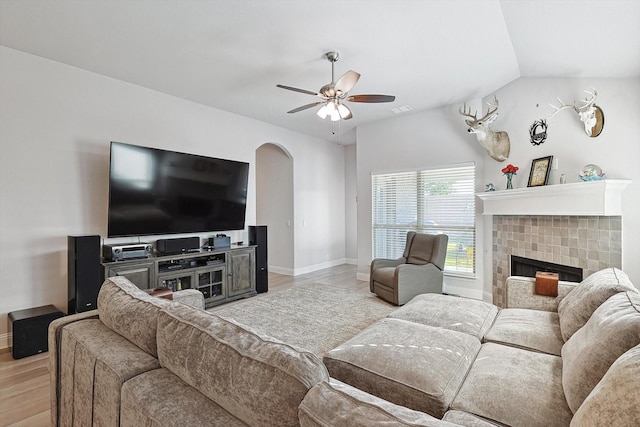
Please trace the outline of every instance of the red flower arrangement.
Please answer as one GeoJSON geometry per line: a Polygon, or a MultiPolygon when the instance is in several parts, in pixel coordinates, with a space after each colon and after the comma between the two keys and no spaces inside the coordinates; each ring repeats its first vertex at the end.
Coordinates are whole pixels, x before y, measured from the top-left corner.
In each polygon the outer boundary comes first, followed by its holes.
{"type": "Polygon", "coordinates": [[[504,174],[514,174],[514,176],[519,169],[517,166],[513,166],[512,164],[508,164],[506,167],[501,170],[504,174]]]}
{"type": "Polygon", "coordinates": [[[512,189],[513,188],[512,183],[512,176],[515,175],[519,168],[516,166],[511,165],[513,164],[508,164],[506,167],[501,170],[507,177],[507,184],[506,188],[508,189],[512,189]]]}

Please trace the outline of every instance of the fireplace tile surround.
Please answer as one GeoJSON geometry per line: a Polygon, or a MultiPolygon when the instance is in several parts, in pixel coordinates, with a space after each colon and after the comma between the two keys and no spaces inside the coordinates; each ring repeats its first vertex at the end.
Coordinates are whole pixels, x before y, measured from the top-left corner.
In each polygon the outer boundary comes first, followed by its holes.
{"type": "Polygon", "coordinates": [[[510,273],[510,256],[513,255],[582,268],[584,278],[603,268],[612,267],[622,268],[622,216],[558,216],[536,215],[493,215],[493,300],[496,305],[504,308],[505,300],[505,292],[504,285],[510,273]]]}

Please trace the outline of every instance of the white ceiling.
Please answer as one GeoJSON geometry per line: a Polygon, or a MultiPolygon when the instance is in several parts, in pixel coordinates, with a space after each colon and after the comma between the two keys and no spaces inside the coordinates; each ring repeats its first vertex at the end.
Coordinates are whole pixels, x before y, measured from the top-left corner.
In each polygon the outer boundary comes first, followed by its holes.
{"type": "Polygon", "coordinates": [[[336,78],[351,68],[363,75],[350,94],[374,93],[396,95],[396,102],[384,104],[349,103],[355,118],[341,122],[342,143],[351,143],[355,126],[396,116],[390,109],[409,105],[413,112],[448,105],[485,96],[520,77],[640,78],[640,0],[234,0],[92,0],[0,0],[0,44],[124,81],[332,141],[332,123],[315,116],[316,108],[289,115],[288,110],[318,100],[312,96],[276,88],[277,83],[315,91],[331,80],[331,65],[322,55],[333,49],[341,54],[336,66],[336,78]]]}

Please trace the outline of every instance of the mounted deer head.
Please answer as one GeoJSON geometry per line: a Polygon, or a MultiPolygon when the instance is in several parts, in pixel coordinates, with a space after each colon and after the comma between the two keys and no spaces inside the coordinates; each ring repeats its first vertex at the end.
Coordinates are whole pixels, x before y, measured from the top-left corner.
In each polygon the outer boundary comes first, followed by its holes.
{"type": "Polygon", "coordinates": [[[510,151],[510,142],[508,134],[503,131],[494,132],[489,126],[496,119],[498,115],[497,111],[499,106],[498,101],[494,95],[494,103],[486,103],[490,107],[485,115],[479,119],[476,117],[477,113],[471,115],[471,110],[467,111],[466,102],[463,108],[459,108],[459,113],[464,116],[469,117],[474,120],[464,120],[469,127],[467,131],[476,135],[477,139],[480,144],[494,160],[502,162],[508,158],[510,151]]]}
{"type": "Polygon", "coordinates": [[[572,108],[578,115],[584,126],[585,133],[591,137],[595,137],[600,134],[604,125],[604,118],[602,110],[594,104],[598,93],[592,87],[592,92],[585,90],[585,92],[591,96],[584,99],[582,106],[576,106],[575,103],[570,105],[565,103],[558,97],[557,98],[561,105],[557,107],[551,104],[548,104],[557,111],[548,116],[551,118],[560,111],[566,108],[572,108]]]}

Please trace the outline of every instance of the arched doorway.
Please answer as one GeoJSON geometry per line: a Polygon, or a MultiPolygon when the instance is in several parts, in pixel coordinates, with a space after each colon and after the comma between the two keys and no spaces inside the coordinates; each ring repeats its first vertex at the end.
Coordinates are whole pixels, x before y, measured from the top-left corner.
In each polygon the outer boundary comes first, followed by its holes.
{"type": "Polygon", "coordinates": [[[278,145],[271,143],[265,143],[256,150],[256,220],[258,225],[266,225],[268,234],[268,256],[269,270],[276,273],[293,275],[294,269],[294,240],[293,159],[287,151],[278,145]]]}

